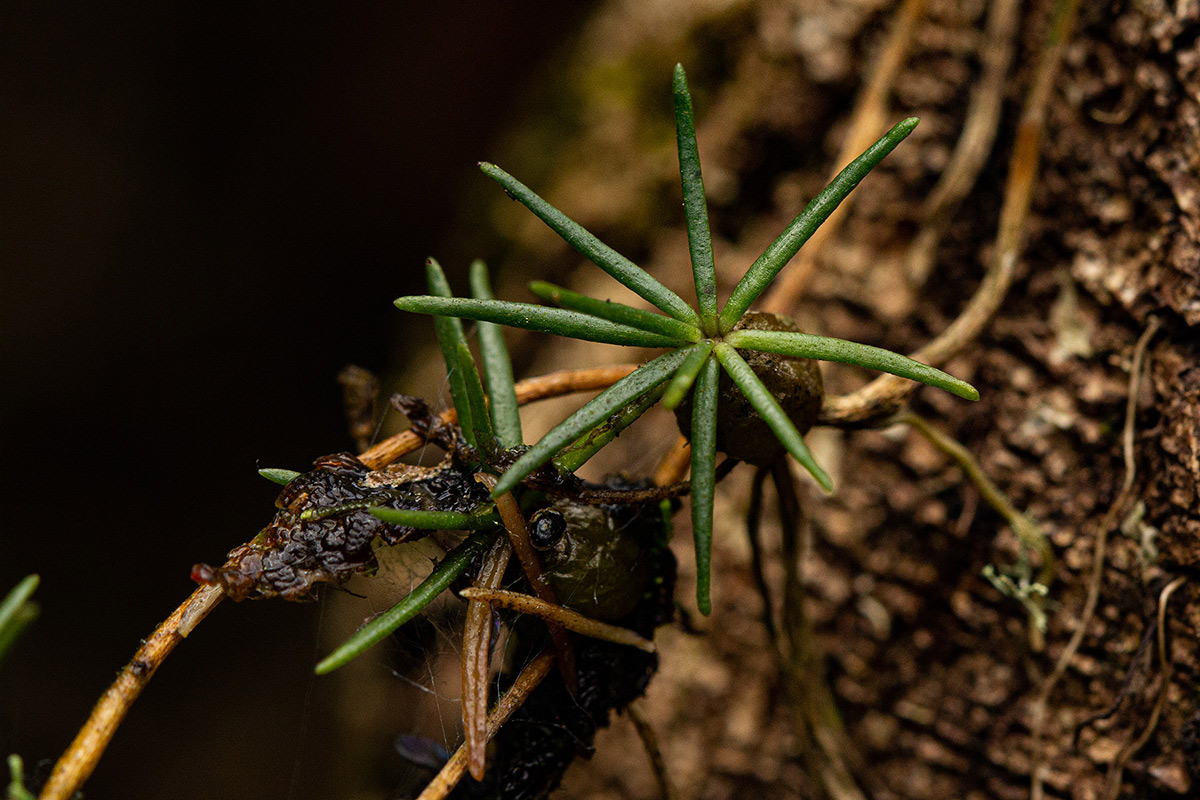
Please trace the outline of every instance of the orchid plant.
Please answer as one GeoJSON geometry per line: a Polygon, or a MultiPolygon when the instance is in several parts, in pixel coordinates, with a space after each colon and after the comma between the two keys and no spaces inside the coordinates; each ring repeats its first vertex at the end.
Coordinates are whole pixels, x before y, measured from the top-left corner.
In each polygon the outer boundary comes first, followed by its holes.
{"type": "MultiPolygon", "coordinates": [[[[934,386],[973,401],[980,397],[972,386],[942,371],[888,350],[844,340],[785,330],[751,330],[738,328],[754,303],[807,240],[868,173],[917,127],[918,118],[905,118],[847,166],[808,205],[748,269],[723,306],[719,304],[708,213],[696,139],[693,104],[683,66],[675,66],[674,101],[681,184],[697,304],[694,308],[655,278],[603,242],[502,169],[483,162],[480,169],[537,216],[572,247],[658,310],[650,311],[587,296],[545,282],[534,282],[532,292],[557,307],[496,300],[489,297],[455,298],[446,290],[433,295],[401,297],[394,302],[401,310],[434,315],[440,328],[458,317],[481,322],[480,337],[494,335],[488,325],[500,324],[590,341],[667,350],[598,395],[528,448],[498,479],[493,498],[512,490],[534,471],[553,460],[561,468],[578,465],[577,444],[602,427],[613,434],[610,418],[617,414],[625,426],[657,401],[674,410],[690,396],[691,481],[690,500],[698,573],[697,598],[700,611],[710,614],[709,579],[718,435],[718,383],[722,369],[785,448],[827,492],[833,482],[812,456],[794,420],[738,351],[755,351],[795,358],[842,362],[882,371],[934,386]]],[[[465,371],[449,375],[454,395],[466,397],[465,371]]],[[[485,411],[470,407],[471,419],[488,419],[485,411]]]]}

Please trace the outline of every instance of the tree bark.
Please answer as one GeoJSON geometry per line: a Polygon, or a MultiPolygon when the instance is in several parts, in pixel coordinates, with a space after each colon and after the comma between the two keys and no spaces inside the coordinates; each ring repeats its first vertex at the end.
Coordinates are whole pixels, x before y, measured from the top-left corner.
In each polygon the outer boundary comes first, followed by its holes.
{"type": "MultiPolygon", "coordinates": [[[[1057,554],[1043,651],[1032,647],[1027,610],[984,578],[985,566],[1004,573],[1024,557],[1017,538],[947,457],[911,432],[814,430],[808,441],[839,487],[829,499],[810,489],[803,498],[811,538],[802,572],[814,647],[857,753],[847,756],[860,789],[871,798],[1061,798],[1189,796],[1200,777],[1196,571],[1200,563],[1200,178],[1200,4],[1149,2],[1082,7],[1052,94],[1024,251],[1008,297],[979,340],[945,367],[978,386],[984,399],[972,405],[924,388],[910,405],[964,444],[1012,501],[1039,522],[1057,554]],[[1082,619],[1101,535],[1106,537],[1096,605],[1075,653],[1044,699],[1042,735],[1031,737],[1046,681],[1082,619]],[[1160,719],[1141,749],[1125,753],[1147,728],[1163,681],[1156,623],[1163,587],[1185,577],[1166,601],[1164,643],[1171,669],[1160,719]],[[1135,388],[1132,486],[1126,495],[1122,434],[1130,385],[1135,388]],[[1135,344],[1153,318],[1159,327],[1147,345],[1143,376],[1129,379],[1135,344]]],[[[722,295],[823,184],[845,134],[854,97],[870,77],[895,11],[893,4],[759,1],[684,4],[651,0],[603,5],[550,77],[538,112],[510,138],[499,164],[687,298],[690,278],[670,114],[670,69],[680,59],[692,81],[722,295]]],[[[911,114],[923,118],[917,132],[862,184],[840,229],[822,249],[795,317],[804,330],[912,352],[945,328],[975,290],[992,252],[1021,104],[1044,43],[1050,4],[1036,1],[1021,9],[1013,65],[1004,75],[995,139],[962,206],[946,220],[927,271],[906,269],[927,195],[947,166],[996,42],[985,4],[931,2],[919,19],[890,93],[888,125],[911,114]]],[[[699,638],[679,627],[659,633],[662,667],[649,692],[647,711],[682,797],[821,797],[823,789],[803,770],[783,688],[763,626],[744,523],[752,476],[742,467],[722,484],[716,514],[714,612],[699,638]]],[[[467,204],[472,215],[486,214],[501,237],[498,296],[525,300],[520,281],[566,275],[573,289],[627,301],[628,296],[518,206],[503,198],[467,204]]],[[[655,787],[630,727],[618,723],[598,740],[598,755],[568,776],[569,796],[651,796],[655,787]]],[[[629,358],[604,347],[511,333],[523,374],[629,358]]],[[[646,442],[668,445],[676,434],[665,416],[622,438],[595,468],[649,474],[655,464],[646,442]]],[[[764,526],[768,581],[779,599],[783,580],[778,523],[769,517],[764,526]]],[[[864,384],[865,374],[827,364],[827,392],[840,395],[864,384]]],[[[687,523],[681,517],[676,536],[683,575],[678,597],[690,598],[687,523]]],[[[562,419],[557,405],[526,430],[562,419]]]]}

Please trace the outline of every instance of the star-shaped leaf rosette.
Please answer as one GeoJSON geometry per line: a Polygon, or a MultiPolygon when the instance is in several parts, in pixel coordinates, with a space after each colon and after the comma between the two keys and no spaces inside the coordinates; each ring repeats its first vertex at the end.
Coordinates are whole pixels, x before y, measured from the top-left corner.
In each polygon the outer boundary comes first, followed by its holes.
{"type": "Polygon", "coordinates": [[[525,328],[583,340],[667,350],[595,397],[529,448],[503,473],[494,489],[493,498],[511,490],[538,468],[552,461],[561,469],[578,468],[581,451],[591,452],[659,400],[675,412],[691,445],[690,501],[697,562],[698,607],[710,614],[709,579],[717,450],[736,460],[764,464],[789,452],[826,491],[833,491],[830,478],[814,459],[802,436],[818,417],[823,392],[815,361],[835,361],[887,372],[977,401],[978,391],[955,377],[892,351],[840,339],[802,333],[786,318],[750,311],[750,307],[807,240],[867,174],[917,126],[918,118],[905,118],[847,166],[823,189],[749,268],[723,307],[719,307],[707,209],[696,140],[693,106],[683,67],[677,64],[674,77],[675,114],[682,190],[697,301],[696,308],[498,167],[484,162],[480,168],[579,252],[662,313],[589,297],[543,282],[533,283],[532,292],[557,306],[442,296],[408,296],[394,301],[401,310],[525,328]]]}

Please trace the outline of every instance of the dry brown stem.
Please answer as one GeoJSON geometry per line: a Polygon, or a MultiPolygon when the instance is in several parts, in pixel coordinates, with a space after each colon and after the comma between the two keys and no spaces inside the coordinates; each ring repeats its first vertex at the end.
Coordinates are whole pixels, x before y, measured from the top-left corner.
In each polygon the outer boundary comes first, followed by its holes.
{"type": "MultiPolygon", "coordinates": [[[[518,402],[522,405],[539,400],[575,393],[605,389],[632,372],[640,366],[631,364],[580,370],[565,370],[521,381],[515,386],[518,402]]],[[[359,458],[373,470],[390,463],[420,447],[425,442],[416,432],[409,430],[393,436],[362,453],[359,458]]],[[[457,419],[457,413],[452,408],[440,414],[440,421],[453,424],[457,419]]]]}
{"type": "MultiPolygon", "coordinates": [[[[531,542],[525,519],[515,498],[510,491],[496,498],[496,506],[525,576],[537,597],[549,604],[558,605],[557,597],[543,576],[539,557],[531,542]]],[[[578,682],[573,648],[564,628],[556,622],[547,621],[547,628],[553,645],[558,657],[558,666],[568,692],[573,695],[577,692],[578,682]]],[[[495,488],[496,480],[493,476],[480,473],[475,478],[491,489],[495,488]]]]}
{"type": "MultiPolygon", "coordinates": [[[[502,697],[487,718],[486,734],[489,741],[515,711],[522,705],[532,692],[549,673],[555,662],[553,651],[544,651],[524,668],[514,683],[502,697]]],[[[459,747],[435,777],[420,794],[417,800],[444,800],[461,779],[466,771],[467,761],[465,745],[459,747]]]]}
{"type": "MultiPolygon", "coordinates": [[[[468,601],[463,639],[462,680],[462,710],[465,747],[470,774],[477,780],[483,780],[486,769],[488,678],[489,655],[491,650],[491,630],[492,610],[490,604],[484,601],[468,601]]],[[[476,586],[492,589],[500,585],[512,551],[511,544],[499,537],[486,554],[475,582],[476,586]]]]}
{"type": "Polygon", "coordinates": [[[198,589],[166,619],[142,645],[97,703],[88,719],[64,754],[56,764],[40,795],[40,800],[68,800],[94,770],[103,752],[134,701],[166,657],[219,602],[224,596],[219,587],[204,586],[198,589]]]}
{"type": "Polygon", "coordinates": [[[656,486],[667,486],[681,481],[688,472],[690,465],[690,444],[688,439],[681,434],[676,440],[671,449],[662,457],[655,472],[653,480],[656,486]]]}

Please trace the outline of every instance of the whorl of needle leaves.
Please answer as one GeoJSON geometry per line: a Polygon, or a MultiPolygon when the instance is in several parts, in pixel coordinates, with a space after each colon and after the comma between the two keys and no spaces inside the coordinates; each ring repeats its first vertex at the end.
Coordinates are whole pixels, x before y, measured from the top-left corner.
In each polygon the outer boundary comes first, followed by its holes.
{"type": "MultiPolygon", "coordinates": [[[[917,118],[902,120],[841,171],[807,206],[749,268],[723,307],[719,307],[706,201],[696,141],[694,111],[684,69],[677,64],[674,76],[675,117],[683,201],[697,301],[695,308],[641,268],[611,248],[499,167],[482,162],[481,169],[589,260],[655,307],[656,312],[589,297],[539,281],[531,286],[536,295],[558,307],[495,300],[477,293],[474,299],[452,297],[446,285],[435,295],[402,297],[394,302],[402,310],[435,315],[442,327],[454,317],[529,329],[585,340],[668,350],[595,397],[529,448],[501,475],[492,496],[512,490],[537,468],[553,459],[560,468],[576,468],[582,461],[563,457],[582,439],[604,425],[609,434],[613,415],[621,416],[621,428],[659,399],[673,409],[691,394],[691,509],[698,564],[698,605],[704,614],[710,612],[709,573],[717,441],[719,374],[723,371],[783,445],[827,492],[833,490],[829,477],[814,459],[795,424],[738,350],[855,364],[919,381],[974,401],[980,396],[972,386],[943,372],[893,352],[853,342],[791,331],[736,329],[748,310],[807,240],[867,174],[917,126],[917,118]]],[[[450,357],[452,394],[468,398],[475,392],[454,392],[456,381],[473,381],[466,368],[456,376],[450,357]]],[[[464,402],[459,412],[486,423],[488,412],[464,402]]],[[[431,282],[441,270],[430,260],[431,282]]]]}

